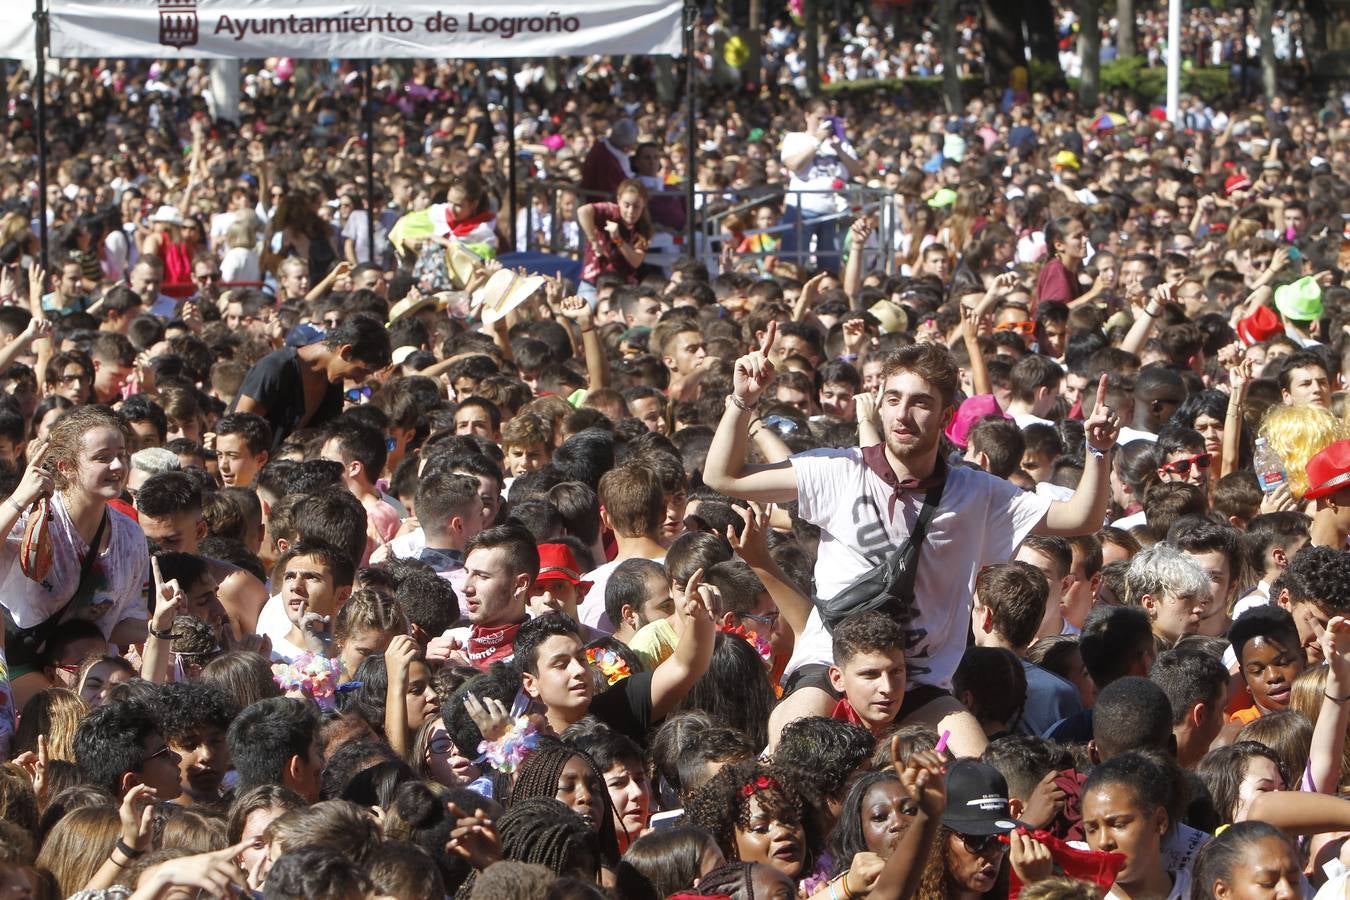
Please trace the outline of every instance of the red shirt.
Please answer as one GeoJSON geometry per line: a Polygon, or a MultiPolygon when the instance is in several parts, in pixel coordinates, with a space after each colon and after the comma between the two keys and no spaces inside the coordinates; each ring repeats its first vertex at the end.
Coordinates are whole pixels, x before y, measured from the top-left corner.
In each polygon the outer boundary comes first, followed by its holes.
{"type": "Polygon", "coordinates": [[[1057,302],[1066,303],[1079,295],[1075,280],[1065,265],[1058,258],[1052,258],[1041,268],[1037,281],[1037,302],[1057,302]]]}
{"type": "Polygon", "coordinates": [[[582,281],[594,285],[600,273],[613,272],[623,276],[627,284],[637,284],[637,269],[632,266],[606,230],[606,223],[618,222],[618,236],[623,242],[644,251],[649,243],[638,231],[623,221],[617,203],[594,203],[593,207],[596,239],[587,243],[582,277],[582,281]]]}

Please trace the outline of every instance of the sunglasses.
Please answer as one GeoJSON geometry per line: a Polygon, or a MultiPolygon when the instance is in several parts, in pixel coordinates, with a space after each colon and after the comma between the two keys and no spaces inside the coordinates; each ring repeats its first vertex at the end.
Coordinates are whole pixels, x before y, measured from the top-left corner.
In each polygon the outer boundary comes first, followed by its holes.
{"type": "Polygon", "coordinates": [[[156,758],[162,756],[169,754],[171,752],[171,748],[166,744],[155,752],[144,757],[142,764],[147,763],[156,758]]]}
{"type": "Polygon", "coordinates": [[[996,331],[1014,331],[1024,336],[1031,336],[1035,335],[1036,323],[1028,319],[1027,321],[1015,321],[1000,323],[995,328],[996,331]]]}
{"type": "Polygon", "coordinates": [[[996,834],[982,835],[976,835],[960,834],[959,836],[966,849],[973,854],[982,854],[992,847],[1001,850],[1007,849],[1000,842],[1000,835],[996,834]]]}
{"type": "Polygon", "coordinates": [[[1160,466],[1162,470],[1176,475],[1187,476],[1193,464],[1200,470],[1207,470],[1211,464],[1211,456],[1207,454],[1200,454],[1195,456],[1181,459],[1160,466]]]}
{"type": "Polygon", "coordinates": [[[347,401],[355,403],[363,399],[369,399],[372,395],[372,389],[368,386],[361,386],[363,387],[347,389],[344,394],[347,401]]]}

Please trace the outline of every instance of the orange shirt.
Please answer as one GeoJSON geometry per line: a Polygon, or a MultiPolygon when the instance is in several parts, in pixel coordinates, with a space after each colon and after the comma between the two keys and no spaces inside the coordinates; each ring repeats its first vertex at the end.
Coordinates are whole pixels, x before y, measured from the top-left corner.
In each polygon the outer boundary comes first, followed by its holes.
{"type": "Polygon", "coordinates": [[[1231,715],[1229,721],[1232,722],[1239,722],[1245,725],[1261,717],[1264,714],[1258,706],[1254,705],[1250,707],[1239,710],[1231,715]]]}

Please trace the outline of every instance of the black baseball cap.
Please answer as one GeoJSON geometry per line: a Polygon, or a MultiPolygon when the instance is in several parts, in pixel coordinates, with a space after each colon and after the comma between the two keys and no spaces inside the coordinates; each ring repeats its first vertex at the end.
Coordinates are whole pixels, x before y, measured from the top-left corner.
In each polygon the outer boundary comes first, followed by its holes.
{"type": "Polygon", "coordinates": [[[943,825],[961,834],[976,835],[1005,834],[1023,825],[1010,817],[1007,781],[996,768],[973,759],[960,759],[949,766],[947,772],[948,804],[942,818],[943,825]]]}

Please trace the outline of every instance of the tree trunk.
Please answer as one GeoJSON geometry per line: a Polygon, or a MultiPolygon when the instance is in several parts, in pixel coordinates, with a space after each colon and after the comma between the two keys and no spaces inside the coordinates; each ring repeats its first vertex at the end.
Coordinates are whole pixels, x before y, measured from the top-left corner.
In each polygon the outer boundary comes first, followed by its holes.
{"type": "Polygon", "coordinates": [[[747,72],[751,81],[758,85],[762,83],[764,78],[762,53],[763,41],[762,12],[763,4],[762,0],[749,0],[748,19],[748,27],[742,35],[750,50],[749,60],[743,70],[743,81],[747,80],[744,76],[747,72]]]}
{"type": "Polygon", "coordinates": [[[963,107],[962,101],[955,26],[957,0],[938,0],[937,13],[938,30],[941,37],[941,54],[943,69],[943,88],[944,104],[949,115],[959,115],[963,107]]]}
{"type": "MultiPolygon", "coordinates": [[[[1032,58],[1058,66],[1058,36],[1054,11],[1049,0],[1024,0],[1014,5],[1020,8],[1022,18],[1025,24],[1026,43],[1032,58]]],[[[1018,64],[1025,66],[1026,62],[1024,57],[1018,64]]]]}
{"type": "Polygon", "coordinates": [[[1136,56],[1136,37],[1135,4],[1134,0],[1117,0],[1116,9],[1116,17],[1118,21],[1118,28],[1116,44],[1118,58],[1123,59],[1136,56]]]}
{"type": "Polygon", "coordinates": [[[806,42],[806,65],[807,91],[809,96],[817,96],[820,90],[819,15],[818,0],[803,0],[803,13],[806,42]]]}
{"type": "Polygon", "coordinates": [[[1079,0],[1080,24],[1078,50],[1081,61],[1081,70],[1078,97],[1083,110],[1090,110],[1097,105],[1100,80],[1100,56],[1101,40],[1100,17],[1100,0],[1079,0]]]}
{"type": "Polygon", "coordinates": [[[1022,27],[1023,22],[1020,4],[1006,0],[981,0],[986,56],[986,80],[989,85],[1005,85],[1009,83],[1011,72],[1015,67],[1027,65],[1026,48],[1022,27]]]}
{"type": "Polygon", "coordinates": [[[1260,37],[1260,66],[1263,92],[1267,103],[1273,98],[1277,90],[1277,72],[1274,48],[1273,29],[1274,0],[1256,0],[1257,24],[1257,33],[1260,37]]]}

